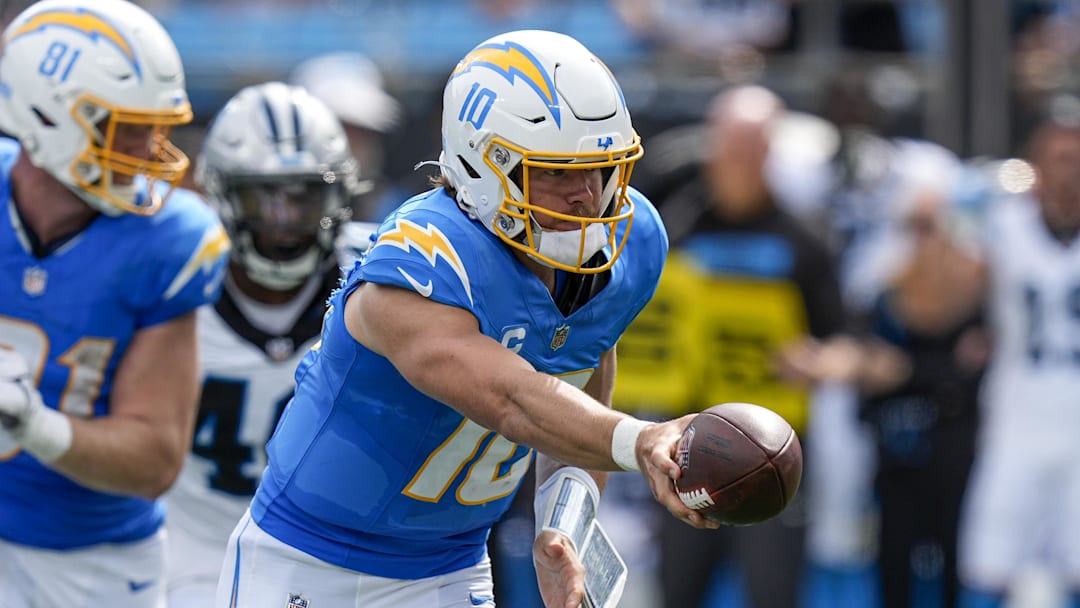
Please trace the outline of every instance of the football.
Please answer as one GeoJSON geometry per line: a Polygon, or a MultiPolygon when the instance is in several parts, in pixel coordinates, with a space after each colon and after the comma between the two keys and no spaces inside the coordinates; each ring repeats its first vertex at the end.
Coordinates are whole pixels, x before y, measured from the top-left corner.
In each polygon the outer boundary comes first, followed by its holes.
{"type": "Polygon", "coordinates": [[[803,465],[802,448],[796,433],[783,417],[764,407],[748,403],[726,403],[710,407],[694,418],[679,441],[676,458],[682,473],[674,485],[682,502],[709,519],[731,526],[742,526],[760,523],[779,515],[792,500],[800,484],[803,465]]]}

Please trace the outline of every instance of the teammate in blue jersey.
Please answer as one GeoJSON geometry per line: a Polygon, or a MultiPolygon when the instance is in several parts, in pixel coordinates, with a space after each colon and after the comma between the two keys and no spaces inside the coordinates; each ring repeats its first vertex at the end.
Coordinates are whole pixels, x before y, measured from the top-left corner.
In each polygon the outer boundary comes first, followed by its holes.
{"type": "Polygon", "coordinates": [[[146,11],[123,0],[47,0],[31,5],[5,29],[0,64],[0,129],[16,138],[0,140],[0,310],[0,588],[5,608],[157,607],[163,605],[165,553],[162,506],[156,500],[175,480],[188,446],[198,393],[195,308],[218,297],[229,241],[214,213],[195,194],[175,188],[189,161],[168,139],[171,129],[192,120],[180,58],[167,33],[146,11]]]}
{"type": "Polygon", "coordinates": [[[242,88],[214,118],[204,139],[195,177],[219,212],[233,245],[222,296],[216,303],[198,309],[199,360],[203,386],[192,449],[177,481],[166,497],[169,548],[168,605],[175,608],[212,606],[228,537],[249,504],[266,461],[264,447],[285,404],[293,392],[293,373],[301,358],[318,338],[327,297],[338,285],[341,275],[334,247],[364,251],[377,224],[344,221],[350,217],[349,197],[358,187],[357,168],[342,124],[325,104],[299,87],[272,82],[242,88]]]}
{"type": "Polygon", "coordinates": [[[373,246],[331,298],[320,341],[304,358],[296,371],[297,389],[267,447],[269,462],[249,511],[234,529],[218,588],[218,608],[278,605],[416,608],[495,606],[485,544],[490,528],[506,510],[535,454],[537,461],[537,536],[533,547],[539,585],[547,607],[578,607],[588,595],[594,605],[614,606],[626,573],[593,517],[607,470],[642,470],[656,497],[673,515],[697,527],[714,527],[683,505],[673,490],[675,444],[692,416],[650,425],[609,408],[615,375],[615,342],[652,295],[668,252],[665,231],[652,204],[628,185],[632,167],[643,152],[618,85],[605,65],[575,39],[554,32],[520,31],[496,36],[473,49],[455,68],[445,88],[440,187],[408,200],[382,223],[373,246]]]}

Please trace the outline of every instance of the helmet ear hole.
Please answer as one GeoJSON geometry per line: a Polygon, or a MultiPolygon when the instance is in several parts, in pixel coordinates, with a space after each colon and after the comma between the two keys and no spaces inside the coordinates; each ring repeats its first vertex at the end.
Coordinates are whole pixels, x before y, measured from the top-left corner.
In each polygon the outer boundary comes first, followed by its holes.
{"type": "Polygon", "coordinates": [[[465,169],[467,173],[471,179],[480,179],[480,174],[472,166],[467,160],[460,155],[457,156],[459,161],[465,169]]]}
{"type": "Polygon", "coordinates": [[[42,127],[48,128],[52,128],[56,127],[56,123],[52,120],[43,112],[42,112],[38,107],[34,106],[31,109],[32,113],[39,122],[42,127]]]}

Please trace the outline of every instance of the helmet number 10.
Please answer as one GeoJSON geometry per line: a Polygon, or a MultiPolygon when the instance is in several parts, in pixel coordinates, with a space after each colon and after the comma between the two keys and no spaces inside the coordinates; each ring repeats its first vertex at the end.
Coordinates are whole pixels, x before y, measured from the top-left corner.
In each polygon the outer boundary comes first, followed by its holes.
{"type": "Polygon", "coordinates": [[[458,121],[466,121],[472,124],[477,130],[481,129],[494,102],[497,97],[493,90],[486,88],[480,89],[479,83],[474,83],[465,99],[459,112],[458,121]]]}

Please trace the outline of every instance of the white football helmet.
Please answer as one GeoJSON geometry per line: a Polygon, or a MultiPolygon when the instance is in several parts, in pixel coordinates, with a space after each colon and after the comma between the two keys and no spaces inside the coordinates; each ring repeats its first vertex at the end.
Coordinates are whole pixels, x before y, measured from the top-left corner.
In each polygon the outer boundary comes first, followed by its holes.
{"type": "Polygon", "coordinates": [[[110,216],[126,212],[149,216],[159,210],[188,167],[188,158],[168,140],[172,127],[192,121],[180,57],[168,33],[147,11],[125,0],[42,0],[20,13],[5,30],[0,61],[0,128],[20,140],[32,162],[69,187],[93,208],[110,216]],[[149,132],[149,149],[137,151],[114,142],[130,139],[133,132],[140,143],[149,132]],[[168,189],[157,189],[158,180],[169,185],[168,189]],[[141,178],[149,183],[141,189],[141,178]]]}
{"type": "Polygon", "coordinates": [[[507,244],[552,267],[584,274],[598,273],[610,268],[626,243],[634,208],[626,193],[633,166],[644,152],[634,129],[620,87],[607,67],[576,39],[549,31],[529,30],[506,33],[487,40],[468,53],[454,69],[445,88],[442,127],[443,150],[439,162],[444,177],[456,191],[459,205],[507,244]],[[605,177],[600,217],[586,218],[557,213],[530,203],[527,180],[529,167],[557,170],[600,169],[605,177]],[[540,214],[580,224],[581,229],[562,232],[542,229],[535,217],[540,214]],[[627,224],[621,240],[616,244],[616,228],[621,221],[627,224]],[[606,260],[592,260],[607,245],[611,252],[606,260]]]}
{"type": "Polygon", "coordinates": [[[349,218],[348,196],[357,189],[357,170],[342,124],[325,104],[302,89],[276,81],[244,88],[225,104],[209,127],[196,165],[195,178],[217,209],[233,243],[232,254],[254,281],[270,289],[285,290],[303,283],[329,258],[339,224],[349,218]]]}

